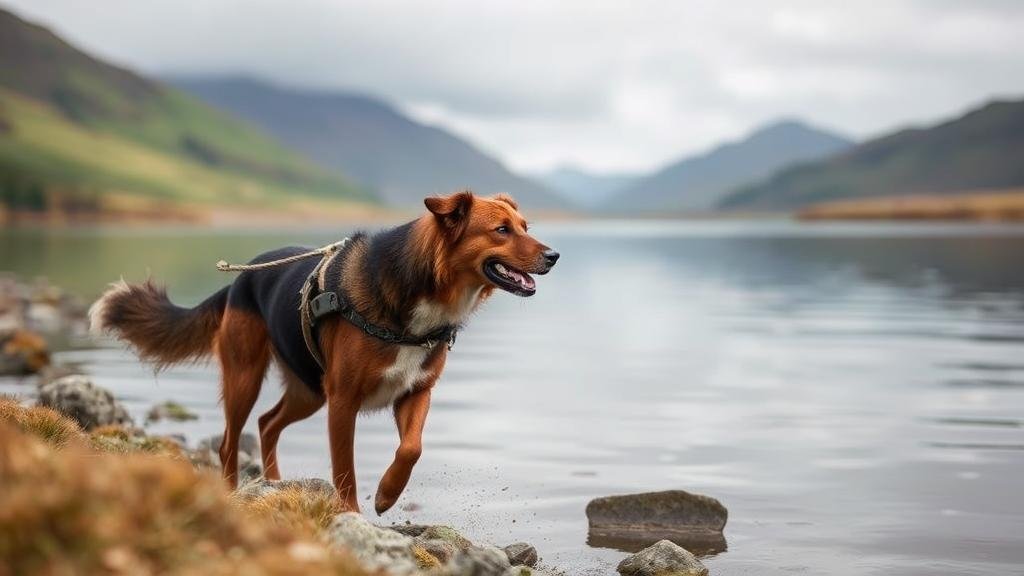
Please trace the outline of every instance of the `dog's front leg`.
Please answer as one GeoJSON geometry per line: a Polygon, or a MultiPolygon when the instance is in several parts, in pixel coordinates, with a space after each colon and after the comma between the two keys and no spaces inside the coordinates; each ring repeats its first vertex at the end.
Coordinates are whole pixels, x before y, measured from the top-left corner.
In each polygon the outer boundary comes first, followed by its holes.
{"type": "Polygon", "coordinates": [[[336,398],[332,397],[328,399],[328,421],[333,480],[336,489],[347,510],[356,512],[360,511],[357,499],[354,460],[354,444],[355,428],[359,405],[351,398],[340,397],[336,398]]]}
{"type": "Polygon", "coordinates": [[[385,473],[380,482],[375,499],[375,510],[379,515],[391,508],[397,500],[407,484],[413,468],[420,456],[422,448],[422,432],[430,405],[431,385],[415,391],[401,398],[395,403],[394,412],[400,438],[400,444],[395,454],[394,460],[385,473]]]}

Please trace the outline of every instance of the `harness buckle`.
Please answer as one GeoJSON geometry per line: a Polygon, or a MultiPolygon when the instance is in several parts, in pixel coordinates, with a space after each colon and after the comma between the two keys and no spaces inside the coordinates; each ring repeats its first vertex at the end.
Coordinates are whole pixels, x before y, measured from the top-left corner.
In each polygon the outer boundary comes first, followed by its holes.
{"type": "Polygon", "coordinates": [[[324,316],[336,312],[340,310],[337,294],[333,291],[324,292],[315,297],[310,301],[309,305],[313,323],[324,316]]]}

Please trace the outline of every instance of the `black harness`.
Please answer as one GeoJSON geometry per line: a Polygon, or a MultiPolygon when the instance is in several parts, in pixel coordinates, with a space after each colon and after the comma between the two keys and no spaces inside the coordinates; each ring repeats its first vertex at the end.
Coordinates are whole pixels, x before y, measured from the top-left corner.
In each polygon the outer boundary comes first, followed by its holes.
{"type": "Polygon", "coordinates": [[[319,340],[315,332],[317,323],[323,318],[337,314],[363,332],[388,344],[414,346],[431,349],[440,343],[445,343],[449,351],[453,347],[460,327],[456,325],[447,325],[421,336],[408,336],[370,322],[353,307],[340,292],[326,287],[326,273],[335,256],[342,250],[336,250],[327,252],[306,279],[300,292],[300,311],[302,330],[306,345],[311,355],[323,371],[324,363],[319,340]]]}

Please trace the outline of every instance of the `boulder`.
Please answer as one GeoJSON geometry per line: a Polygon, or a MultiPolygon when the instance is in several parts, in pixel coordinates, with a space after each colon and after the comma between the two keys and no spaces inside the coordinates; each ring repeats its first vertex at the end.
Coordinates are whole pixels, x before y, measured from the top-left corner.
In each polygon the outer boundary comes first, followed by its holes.
{"type": "Polygon", "coordinates": [[[629,542],[640,543],[630,549],[637,550],[661,539],[667,539],[703,550],[711,551],[724,549],[725,544],[722,532],[728,517],[728,511],[717,499],[680,490],[603,497],[593,500],[585,507],[589,525],[589,543],[599,546],[608,541],[610,547],[630,550],[629,542]]]}
{"type": "Polygon", "coordinates": [[[417,573],[418,566],[412,538],[391,530],[374,526],[359,513],[348,512],[337,515],[327,531],[326,537],[330,544],[346,550],[369,570],[380,570],[393,575],[400,576],[417,573]]]}
{"type": "Polygon", "coordinates": [[[81,375],[70,375],[42,384],[39,388],[38,404],[54,409],[76,420],[83,429],[88,431],[100,426],[113,425],[133,427],[134,423],[126,410],[113,396],[109,391],[93,384],[88,377],[81,375]]]}
{"type": "Polygon", "coordinates": [[[514,566],[522,566],[535,567],[538,561],[538,554],[536,549],[529,543],[515,543],[505,547],[504,550],[510,562],[514,566]]]}
{"type": "Polygon", "coordinates": [[[624,559],[617,567],[618,572],[624,576],[707,576],[708,570],[696,557],[685,549],[668,540],[662,540],[649,547],[624,559]]]}
{"type": "Polygon", "coordinates": [[[16,329],[0,335],[0,375],[25,375],[38,373],[50,364],[50,355],[47,343],[39,334],[25,329],[16,329]]]}

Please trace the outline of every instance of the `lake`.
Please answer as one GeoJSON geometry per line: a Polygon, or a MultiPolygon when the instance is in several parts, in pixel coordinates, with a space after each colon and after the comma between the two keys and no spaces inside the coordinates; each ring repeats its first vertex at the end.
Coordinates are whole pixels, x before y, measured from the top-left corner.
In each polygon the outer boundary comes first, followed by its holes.
{"type": "MultiPolygon", "coordinates": [[[[680,488],[716,497],[730,509],[725,548],[702,558],[713,574],[1009,574],[1024,568],[1024,227],[974,224],[805,224],[789,222],[612,222],[537,223],[533,233],[563,254],[552,274],[538,278],[538,294],[529,300],[496,293],[461,334],[437,389],[424,436],[424,454],[403,497],[382,522],[449,523],[477,541],[534,543],[545,562],[576,574],[610,574],[626,553],[588,540],[585,504],[595,496],[680,488]]],[[[180,303],[194,303],[232,278],[213,269],[216,260],[242,261],[273,246],[330,243],[352,230],[209,231],[128,229],[8,230],[0,231],[0,270],[47,276],[55,283],[91,299],[118,276],[137,281],[151,271],[180,303]]],[[[158,424],[154,432],[184,432],[192,442],[222,429],[216,370],[210,366],[175,368],[156,376],[116,343],[71,346],[58,359],[78,363],[125,402],[138,421],[155,401],[178,400],[200,415],[198,422],[158,424]]],[[[330,476],[323,412],[284,431],[279,449],[284,477],[330,476]]],[[[362,417],[356,445],[360,499],[371,497],[398,441],[388,413],[362,417]]],[[[277,400],[279,387],[271,376],[248,427],[277,400]]],[[[6,379],[0,391],[26,392],[31,387],[6,379]]]]}

